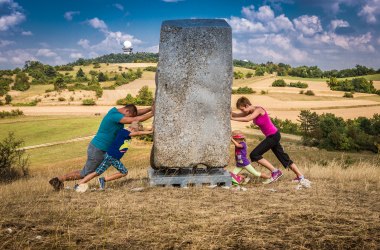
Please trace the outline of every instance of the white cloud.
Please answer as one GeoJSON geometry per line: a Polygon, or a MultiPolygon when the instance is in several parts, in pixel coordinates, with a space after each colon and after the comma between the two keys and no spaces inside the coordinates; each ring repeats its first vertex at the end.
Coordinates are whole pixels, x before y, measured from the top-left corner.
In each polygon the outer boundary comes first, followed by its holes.
{"type": "Polygon", "coordinates": [[[377,40],[377,44],[380,45],[380,36],[377,40]]]}
{"type": "Polygon", "coordinates": [[[263,22],[265,22],[270,21],[274,19],[274,13],[270,6],[265,5],[260,7],[257,12],[256,10],[255,12],[255,7],[252,5],[250,5],[250,6],[242,8],[242,13],[247,19],[252,20],[257,20],[263,22]]]}
{"type": "Polygon", "coordinates": [[[5,15],[0,17],[0,31],[6,31],[12,27],[17,25],[25,20],[25,15],[20,12],[17,11],[9,15],[5,15]]]}
{"type": "Polygon", "coordinates": [[[22,31],[22,33],[20,33],[24,36],[31,36],[34,34],[30,31],[22,31]]]}
{"type": "Polygon", "coordinates": [[[70,56],[70,58],[75,59],[83,58],[83,55],[80,53],[71,53],[70,56]]]}
{"type": "Polygon", "coordinates": [[[233,32],[239,33],[256,32],[262,32],[266,31],[262,23],[256,23],[246,19],[245,18],[231,17],[231,19],[227,20],[230,25],[231,25],[233,32]]]}
{"type": "Polygon", "coordinates": [[[74,15],[78,15],[81,13],[78,11],[69,11],[64,13],[64,18],[69,21],[70,21],[72,20],[74,15]]]}
{"type": "Polygon", "coordinates": [[[88,24],[93,27],[93,28],[103,30],[101,31],[106,31],[108,28],[104,21],[95,17],[95,18],[88,20],[88,24]]]}
{"type": "Polygon", "coordinates": [[[26,18],[20,5],[12,0],[0,0],[0,11],[1,9],[0,16],[0,31],[6,31],[26,20],[26,18]]]}
{"type": "Polygon", "coordinates": [[[39,49],[37,52],[37,56],[49,57],[53,57],[57,56],[57,54],[49,49],[39,49]]]}
{"type": "Polygon", "coordinates": [[[114,6],[114,7],[122,11],[124,10],[124,6],[122,4],[116,3],[112,5],[114,6]]]}
{"type": "Polygon", "coordinates": [[[283,14],[275,17],[274,13],[270,6],[262,6],[256,12],[254,6],[250,4],[250,6],[242,8],[242,14],[244,18],[233,17],[225,20],[232,26],[233,32],[237,33],[258,32],[263,32],[261,33],[270,32],[274,32],[276,33],[282,30],[287,31],[294,30],[293,23],[283,14]]]}
{"type": "Polygon", "coordinates": [[[89,40],[85,39],[81,39],[76,43],[86,49],[90,47],[89,42],[89,40]]]}
{"type": "Polygon", "coordinates": [[[300,42],[309,47],[322,47],[325,45],[330,45],[330,46],[334,45],[347,51],[373,52],[376,49],[371,45],[372,35],[370,32],[359,36],[347,36],[339,35],[335,33],[331,32],[324,32],[311,38],[309,37],[305,37],[301,35],[297,38],[300,42]]]}
{"type": "Polygon", "coordinates": [[[276,17],[273,21],[268,23],[268,25],[273,32],[278,32],[282,30],[286,31],[290,31],[293,30],[294,32],[294,27],[292,22],[283,14],[280,14],[282,15],[276,17]]]}
{"type": "Polygon", "coordinates": [[[330,29],[333,31],[337,30],[335,29],[337,28],[346,27],[350,27],[349,23],[347,21],[339,19],[335,19],[337,20],[332,20],[330,23],[330,29]]]}
{"type": "Polygon", "coordinates": [[[376,16],[380,14],[380,0],[368,0],[364,6],[362,6],[362,8],[358,15],[359,16],[363,17],[366,21],[367,23],[374,24],[378,21],[377,20],[376,16]]]}
{"type": "Polygon", "coordinates": [[[20,66],[24,65],[25,61],[32,60],[37,60],[37,58],[32,54],[30,50],[18,49],[14,50],[6,51],[4,54],[5,58],[7,58],[7,62],[15,66],[20,66]]]}
{"type": "Polygon", "coordinates": [[[319,17],[313,15],[313,16],[304,15],[292,20],[297,30],[301,31],[304,35],[311,36],[323,30],[322,27],[319,17]]]}
{"type": "Polygon", "coordinates": [[[144,52],[157,53],[159,52],[159,45],[153,45],[155,46],[148,47],[144,49],[144,52]]]}
{"type": "Polygon", "coordinates": [[[5,40],[0,40],[0,48],[3,47],[5,47],[9,45],[14,44],[14,42],[13,41],[5,40]]]}

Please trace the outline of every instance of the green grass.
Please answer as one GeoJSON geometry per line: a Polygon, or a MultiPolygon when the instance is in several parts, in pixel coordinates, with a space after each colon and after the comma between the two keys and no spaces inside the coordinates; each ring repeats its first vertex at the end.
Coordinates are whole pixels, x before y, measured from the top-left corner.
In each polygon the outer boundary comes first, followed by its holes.
{"type": "Polygon", "coordinates": [[[299,81],[312,81],[321,82],[325,82],[330,78],[304,78],[300,77],[284,76],[278,76],[278,79],[283,79],[299,81]]]}
{"type": "Polygon", "coordinates": [[[14,103],[26,101],[30,101],[28,98],[45,93],[45,90],[52,89],[55,87],[51,84],[46,84],[48,85],[31,85],[30,89],[26,90],[28,91],[21,92],[17,95],[13,95],[12,98],[13,98],[12,103],[14,103]]]}
{"type": "Polygon", "coordinates": [[[287,102],[288,101],[338,101],[342,100],[342,97],[326,96],[308,96],[304,94],[290,93],[289,93],[269,92],[268,96],[275,98],[275,99],[287,102]]]}
{"type": "Polygon", "coordinates": [[[45,118],[45,119],[37,118],[34,120],[29,117],[23,117],[15,119],[5,119],[0,122],[0,140],[6,137],[9,132],[14,132],[16,137],[24,140],[25,146],[36,145],[51,142],[61,141],[95,134],[99,126],[102,117],[80,117],[82,118],[74,117],[61,117],[57,119],[45,118]]]}
{"type": "Polygon", "coordinates": [[[372,75],[359,76],[353,77],[343,78],[339,78],[339,80],[350,79],[348,80],[355,78],[359,78],[363,77],[367,79],[367,80],[380,81],[380,74],[374,74],[372,75]]]}
{"type": "MultiPolygon", "coordinates": [[[[330,78],[306,78],[287,76],[281,76],[277,77],[280,79],[284,79],[304,81],[315,81],[324,82],[328,80],[330,78]]],[[[341,80],[357,78],[363,77],[367,79],[367,80],[380,81],[380,74],[375,74],[371,75],[359,76],[344,78],[338,78],[338,80],[341,80]]]]}
{"type": "Polygon", "coordinates": [[[234,71],[236,72],[239,71],[245,74],[249,72],[253,73],[254,75],[255,71],[256,70],[250,69],[239,67],[234,67],[233,70],[234,71]]]}

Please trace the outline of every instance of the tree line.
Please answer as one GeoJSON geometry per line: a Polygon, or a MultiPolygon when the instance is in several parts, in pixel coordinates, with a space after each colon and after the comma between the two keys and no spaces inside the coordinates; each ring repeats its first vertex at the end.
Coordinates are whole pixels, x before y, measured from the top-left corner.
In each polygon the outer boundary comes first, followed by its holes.
{"type": "Polygon", "coordinates": [[[287,119],[283,120],[276,118],[272,118],[272,121],[282,132],[297,135],[301,135],[303,144],[309,146],[313,146],[329,150],[354,151],[368,150],[376,153],[380,153],[380,114],[374,114],[372,118],[361,117],[346,120],[331,113],[326,113],[319,115],[315,112],[311,112],[310,110],[304,110],[299,113],[298,119],[299,123],[291,122],[293,121],[287,119]]]}
{"type": "Polygon", "coordinates": [[[338,78],[355,77],[359,76],[370,75],[380,73],[380,68],[377,70],[360,65],[356,65],[355,67],[350,69],[322,71],[318,66],[305,66],[293,67],[287,64],[281,63],[275,64],[277,63],[270,62],[258,64],[248,61],[237,60],[233,60],[233,65],[237,67],[241,67],[256,70],[263,71],[270,74],[277,72],[277,76],[291,76],[305,78],[329,78],[333,77],[338,78]]]}

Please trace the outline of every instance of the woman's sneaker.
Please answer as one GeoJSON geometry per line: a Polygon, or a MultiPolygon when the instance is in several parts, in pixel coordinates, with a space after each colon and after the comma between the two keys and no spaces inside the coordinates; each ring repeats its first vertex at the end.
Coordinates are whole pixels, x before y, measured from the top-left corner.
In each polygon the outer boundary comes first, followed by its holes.
{"type": "Polygon", "coordinates": [[[58,191],[64,188],[64,183],[57,178],[59,177],[56,177],[52,178],[50,181],[49,179],[49,184],[53,187],[55,191],[58,191]]]}
{"type": "Polygon", "coordinates": [[[283,172],[282,174],[281,170],[278,170],[273,172],[272,171],[271,176],[272,182],[274,182],[278,180],[279,178],[283,176],[283,172]]]}
{"type": "Polygon", "coordinates": [[[238,185],[242,182],[243,178],[242,177],[231,172],[230,173],[230,174],[232,178],[232,184],[234,185],[238,185]]]}
{"type": "Polygon", "coordinates": [[[98,178],[99,185],[99,189],[101,190],[105,190],[105,182],[106,182],[104,177],[99,177],[101,178],[98,178]]]}

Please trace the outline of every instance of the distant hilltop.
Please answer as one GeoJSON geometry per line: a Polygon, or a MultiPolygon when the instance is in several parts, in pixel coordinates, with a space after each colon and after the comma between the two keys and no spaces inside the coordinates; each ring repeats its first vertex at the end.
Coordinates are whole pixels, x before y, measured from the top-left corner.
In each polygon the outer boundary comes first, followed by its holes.
{"type": "MultiPolygon", "coordinates": [[[[255,75],[260,76],[266,73],[272,74],[272,73],[276,72],[278,76],[292,76],[306,78],[328,78],[332,77],[341,78],[378,74],[380,73],[380,69],[375,69],[360,65],[357,65],[353,68],[349,69],[335,70],[336,69],[324,71],[317,66],[305,66],[293,67],[287,64],[281,63],[265,62],[267,63],[256,63],[246,60],[233,60],[233,65],[236,67],[241,67],[256,70],[255,75]]],[[[114,53],[90,59],[85,59],[81,58],[72,63],[66,64],[69,66],[84,66],[99,63],[158,63],[159,53],[138,52],[129,54],[120,53],[114,54],[114,53]]]]}

